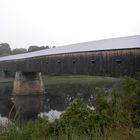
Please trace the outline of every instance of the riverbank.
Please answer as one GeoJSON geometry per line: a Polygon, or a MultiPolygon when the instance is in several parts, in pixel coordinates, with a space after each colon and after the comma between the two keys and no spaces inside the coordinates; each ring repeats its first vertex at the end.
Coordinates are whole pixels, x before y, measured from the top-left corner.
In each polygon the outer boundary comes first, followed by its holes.
{"type": "MultiPolygon", "coordinates": [[[[43,75],[43,80],[46,81],[47,81],[47,83],[45,82],[46,84],[50,84],[63,83],[88,83],[95,82],[93,83],[97,82],[95,83],[102,82],[113,82],[120,81],[120,78],[110,77],[97,76],[83,75],[67,75],[53,76],[43,75]]],[[[4,83],[8,82],[10,83],[14,81],[14,78],[6,78],[0,77],[0,83],[4,83]]]]}
{"type": "Polygon", "coordinates": [[[105,82],[103,83],[110,82],[119,82],[120,80],[120,78],[110,77],[97,76],[83,75],[67,75],[55,76],[51,76],[43,75],[43,80],[46,81],[45,84],[52,84],[63,83],[61,84],[66,83],[70,83],[68,84],[73,83],[82,83],[80,84],[84,83],[82,84],[88,83],[92,83],[90,82],[94,83],[103,82],[101,83],[105,82]]]}
{"type": "Polygon", "coordinates": [[[105,102],[98,102],[98,106],[100,106],[101,110],[99,111],[98,109],[94,110],[89,109],[84,102],[80,99],[76,99],[71,102],[67,108],[61,115],[57,120],[49,121],[47,117],[48,116],[43,116],[40,118],[34,120],[15,122],[10,123],[3,127],[2,125],[0,128],[0,140],[37,140],[41,139],[46,140],[93,140],[127,140],[139,140],[139,129],[132,129],[130,125],[131,121],[127,119],[127,115],[125,119],[122,115],[125,115],[119,110],[118,112],[114,112],[119,105],[117,102],[119,102],[115,99],[119,97],[114,97],[113,102],[107,103],[112,108],[105,107],[101,105],[103,104],[101,103],[106,104],[105,102]],[[110,112],[107,112],[111,109],[113,109],[112,115],[110,117],[110,112]],[[114,100],[117,105],[118,106],[114,107],[114,100]],[[113,103],[112,105],[109,103],[113,103]]]}

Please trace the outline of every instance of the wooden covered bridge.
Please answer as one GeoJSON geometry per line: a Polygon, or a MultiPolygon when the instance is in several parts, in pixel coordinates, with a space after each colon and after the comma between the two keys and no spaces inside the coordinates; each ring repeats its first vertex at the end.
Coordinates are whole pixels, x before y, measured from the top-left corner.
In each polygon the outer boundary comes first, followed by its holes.
{"type": "Polygon", "coordinates": [[[15,72],[19,71],[24,72],[41,72],[46,73],[49,75],[73,74],[96,75],[108,76],[112,76],[117,77],[126,75],[133,76],[138,72],[140,71],[140,35],[136,35],[138,36],[133,36],[117,38],[101,40],[88,42],[69,45],[38,51],[29,53],[14,55],[3,57],[0,58],[0,70],[8,73],[9,72],[15,72]]]}

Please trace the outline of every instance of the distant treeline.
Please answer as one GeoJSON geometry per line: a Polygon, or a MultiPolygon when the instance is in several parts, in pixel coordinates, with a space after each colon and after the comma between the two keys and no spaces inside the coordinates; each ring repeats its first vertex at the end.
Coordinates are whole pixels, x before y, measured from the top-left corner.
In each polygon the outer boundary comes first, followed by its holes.
{"type": "Polygon", "coordinates": [[[12,50],[9,44],[7,43],[1,43],[0,46],[0,56],[4,56],[18,54],[30,52],[41,50],[45,49],[49,49],[49,46],[41,46],[33,45],[28,47],[28,49],[24,48],[16,48],[12,50]]]}

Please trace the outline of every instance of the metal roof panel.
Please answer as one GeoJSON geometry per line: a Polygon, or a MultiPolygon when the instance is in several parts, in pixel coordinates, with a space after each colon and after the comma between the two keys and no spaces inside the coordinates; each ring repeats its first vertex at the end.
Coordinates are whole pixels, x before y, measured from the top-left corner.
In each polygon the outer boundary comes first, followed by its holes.
{"type": "Polygon", "coordinates": [[[73,44],[61,46],[54,48],[41,50],[39,51],[32,52],[21,54],[13,55],[2,57],[0,57],[0,61],[16,60],[21,59],[36,57],[41,56],[47,55],[62,54],[66,53],[83,52],[91,51],[106,50],[118,49],[133,48],[140,48],[140,35],[138,35],[134,36],[123,37],[107,39],[102,40],[92,41],[80,43],[73,44]]]}

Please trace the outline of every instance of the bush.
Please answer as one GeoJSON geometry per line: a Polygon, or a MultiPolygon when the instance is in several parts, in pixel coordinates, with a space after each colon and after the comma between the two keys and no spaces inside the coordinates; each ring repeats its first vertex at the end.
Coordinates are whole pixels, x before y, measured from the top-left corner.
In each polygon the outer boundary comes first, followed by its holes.
{"type": "Polygon", "coordinates": [[[124,77],[122,80],[123,88],[123,93],[121,95],[123,108],[124,110],[127,114],[129,113],[134,126],[134,127],[138,127],[136,128],[140,127],[140,79],[136,80],[132,78],[128,77],[124,77]]]}
{"type": "Polygon", "coordinates": [[[48,125],[49,123],[47,119],[43,118],[44,119],[39,118],[35,120],[31,120],[27,122],[22,122],[22,124],[18,125],[20,124],[15,123],[9,124],[5,130],[1,131],[0,136],[0,140],[42,140],[42,139],[46,133],[47,130],[49,125],[48,125]]]}
{"type": "Polygon", "coordinates": [[[102,139],[106,140],[110,139],[111,140],[124,140],[128,139],[135,140],[132,129],[133,127],[132,122],[136,128],[140,126],[140,81],[138,81],[128,77],[122,78],[123,89],[119,92],[113,89],[109,89],[105,97],[101,88],[96,88],[96,94],[93,100],[93,105],[96,110],[92,110],[84,103],[83,99],[78,98],[73,100],[62,114],[61,113],[60,119],[56,120],[53,122],[49,122],[47,118],[39,118],[35,120],[31,120],[27,122],[22,122],[21,124],[13,123],[9,124],[6,128],[2,128],[0,132],[0,140],[49,140],[57,140],[64,139],[68,140],[79,139],[90,139],[102,140],[102,139]]]}
{"type": "Polygon", "coordinates": [[[87,107],[83,100],[81,99],[74,99],[69,105],[63,113],[61,114],[60,119],[60,124],[62,124],[64,128],[75,130],[79,133],[83,133],[83,131],[85,131],[88,127],[93,125],[94,121],[93,123],[94,112],[88,108],[87,107]]]}

